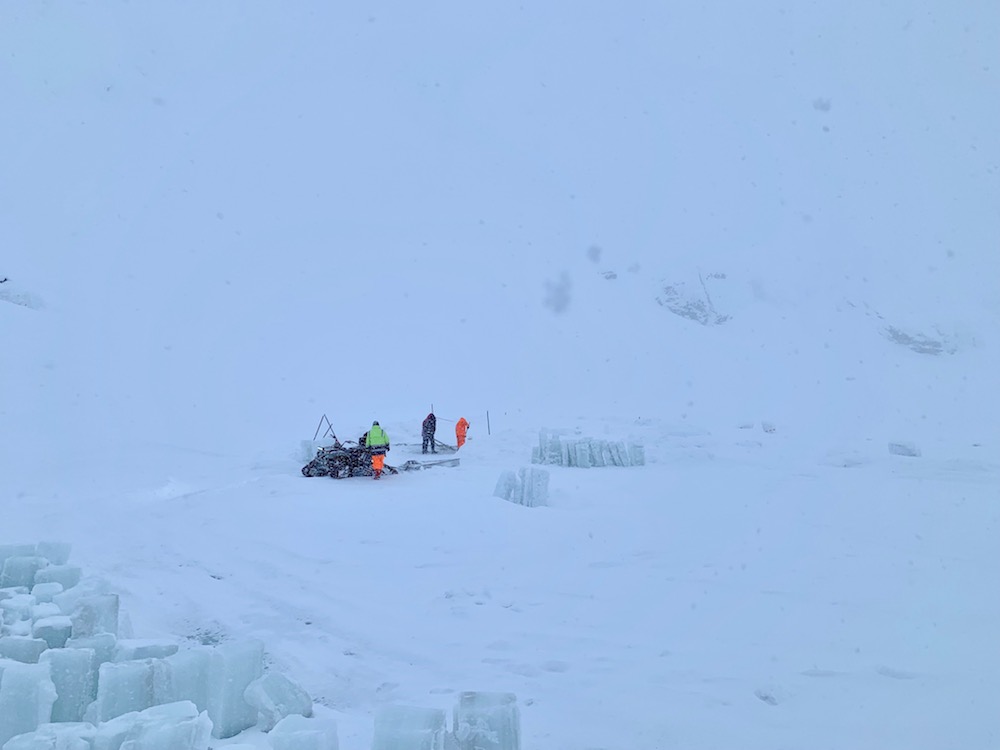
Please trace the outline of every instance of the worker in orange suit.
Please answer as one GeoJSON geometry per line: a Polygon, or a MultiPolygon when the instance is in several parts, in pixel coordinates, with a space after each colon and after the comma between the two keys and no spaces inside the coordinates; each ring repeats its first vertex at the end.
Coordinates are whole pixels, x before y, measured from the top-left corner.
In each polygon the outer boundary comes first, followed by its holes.
{"type": "Polygon", "coordinates": [[[461,448],[466,441],[466,437],[470,424],[463,416],[456,424],[455,432],[456,430],[457,447],[461,448]]]}

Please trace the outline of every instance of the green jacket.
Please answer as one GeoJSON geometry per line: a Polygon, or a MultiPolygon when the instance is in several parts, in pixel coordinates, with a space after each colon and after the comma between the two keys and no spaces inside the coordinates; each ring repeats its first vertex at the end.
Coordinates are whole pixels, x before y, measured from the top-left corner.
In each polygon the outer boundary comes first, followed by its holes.
{"type": "Polygon", "coordinates": [[[382,428],[378,425],[373,425],[368,432],[366,444],[369,449],[378,449],[382,448],[389,449],[389,440],[388,436],[382,428]]]}

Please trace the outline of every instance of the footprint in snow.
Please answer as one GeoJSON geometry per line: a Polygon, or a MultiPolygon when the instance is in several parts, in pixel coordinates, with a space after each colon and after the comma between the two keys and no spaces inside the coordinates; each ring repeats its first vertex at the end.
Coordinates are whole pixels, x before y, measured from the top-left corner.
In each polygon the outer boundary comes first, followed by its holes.
{"type": "Polygon", "coordinates": [[[766,688],[758,688],[753,692],[757,698],[768,705],[775,706],[779,704],[780,700],[775,690],[766,688]]]}
{"type": "Polygon", "coordinates": [[[914,673],[885,666],[880,666],[876,668],[876,672],[881,675],[888,678],[900,680],[910,680],[915,679],[919,676],[915,673],[914,673]]]}
{"type": "Polygon", "coordinates": [[[563,673],[569,670],[569,665],[567,662],[555,660],[551,660],[543,663],[541,666],[544,671],[556,673],[563,673]]]}

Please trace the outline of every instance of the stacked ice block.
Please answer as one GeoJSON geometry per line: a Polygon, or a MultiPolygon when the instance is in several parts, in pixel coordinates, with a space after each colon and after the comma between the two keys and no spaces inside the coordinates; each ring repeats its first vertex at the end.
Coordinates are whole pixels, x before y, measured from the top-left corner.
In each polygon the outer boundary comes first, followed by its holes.
{"type": "Polygon", "coordinates": [[[613,441],[583,437],[570,438],[542,430],[539,435],[539,445],[532,448],[532,463],[582,468],[601,467],[620,467],[641,466],[645,464],[645,455],[644,446],[636,441],[613,441]]]}
{"type": "MultiPolygon", "coordinates": [[[[84,577],[80,568],[68,564],[70,545],[55,543],[0,545],[0,711],[0,749],[11,750],[207,750],[209,737],[228,738],[259,724],[265,732],[290,714],[312,715],[312,702],[307,693],[282,675],[264,673],[264,644],[254,640],[184,648],[173,642],[124,638],[119,631],[120,599],[102,580],[84,577]]],[[[288,750],[301,750],[292,740],[288,750]]]]}
{"type": "Polygon", "coordinates": [[[548,503],[549,471],[532,467],[523,467],[516,472],[510,471],[504,471],[499,477],[494,491],[494,495],[514,503],[530,507],[542,506],[548,503]]]}
{"type": "MultiPolygon", "coordinates": [[[[274,750],[339,750],[336,722],[313,717],[312,699],[302,688],[284,676],[264,670],[264,645],[256,640],[184,647],[174,642],[125,638],[119,628],[121,601],[101,580],[84,577],[80,569],[68,564],[69,544],[42,543],[33,545],[0,545],[0,678],[0,750],[208,750],[211,738],[226,739],[254,726],[266,733],[266,743],[274,750]]],[[[520,750],[520,719],[515,695],[504,693],[465,692],[454,707],[452,728],[448,730],[444,709],[386,706],[377,711],[372,750],[520,750]]],[[[529,469],[514,477],[534,497],[544,494],[536,485],[539,469],[529,469]]],[[[227,745],[238,750],[250,745],[227,745]]]]}

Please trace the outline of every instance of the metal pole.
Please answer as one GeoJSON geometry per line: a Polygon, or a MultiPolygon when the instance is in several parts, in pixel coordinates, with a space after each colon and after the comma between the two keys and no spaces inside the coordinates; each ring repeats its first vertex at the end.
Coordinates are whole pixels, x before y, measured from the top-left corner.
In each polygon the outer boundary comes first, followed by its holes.
{"type": "Polygon", "coordinates": [[[491,433],[490,428],[490,423],[489,412],[487,409],[486,415],[487,419],[488,435],[492,434],[491,433]]]}

